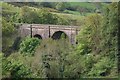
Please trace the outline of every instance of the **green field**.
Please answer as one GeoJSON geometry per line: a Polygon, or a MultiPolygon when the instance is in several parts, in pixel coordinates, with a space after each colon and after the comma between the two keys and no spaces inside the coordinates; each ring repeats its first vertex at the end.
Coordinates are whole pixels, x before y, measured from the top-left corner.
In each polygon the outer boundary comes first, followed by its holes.
{"type": "Polygon", "coordinates": [[[76,6],[82,7],[90,9],[95,9],[96,7],[93,3],[81,2],[70,2],[70,5],[74,7],[75,6],[76,6]]]}

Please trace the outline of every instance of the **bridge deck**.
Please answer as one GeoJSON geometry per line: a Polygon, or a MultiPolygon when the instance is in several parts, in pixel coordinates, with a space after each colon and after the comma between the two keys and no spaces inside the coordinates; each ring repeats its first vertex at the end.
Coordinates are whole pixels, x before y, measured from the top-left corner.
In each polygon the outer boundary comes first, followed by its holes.
{"type": "Polygon", "coordinates": [[[40,27],[38,26],[43,27],[50,27],[48,26],[53,27],[58,27],[71,28],[71,27],[74,28],[79,28],[81,26],[77,26],[67,25],[59,25],[47,24],[28,24],[24,23],[26,24],[19,23],[15,23],[18,25],[23,25],[20,27],[24,27],[22,26],[27,27],[33,26],[34,27],[40,27]]]}

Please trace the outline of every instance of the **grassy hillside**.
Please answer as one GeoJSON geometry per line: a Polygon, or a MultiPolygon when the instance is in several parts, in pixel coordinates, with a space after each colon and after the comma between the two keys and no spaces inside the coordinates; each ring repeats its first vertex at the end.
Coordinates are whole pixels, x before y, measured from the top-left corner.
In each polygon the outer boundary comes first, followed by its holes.
{"type": "Polygon", "coordinates": [[[2,10],[8,10],[12,12],[19,12],[20,10],[20,8],[19,7],[15,7],[15,6],[7,3],[4,3],[0,4],[1,7],[2,5],[2,10]]]}
{"type": "Polygon", "coordinates": [[[52,14],[55,14],[63,18],[70,20],[72,22],[71,25],[82,25],[82,24],[84,20],[85,16],[77,15],[64,13],[60,13],[52,12],[52,14]],[[74,24],[74,22],[76,23],[78,24],[74,24]]]}
{"type": "Polygon", "coordinates": [[[17,3],[19,2],[15,3],[16,2],[12,3],[9,3],[19,7],[26,6],[34,7],[39,8],[43,7],[44,8],[50,8],[58,10],[58,11],[62,9],[60,8],[63,8],[62,11],[59,12],[67,12],[71,14],[78,14],[82,11],[80,10],[83,10],[83,12],[88,12],[86,13],[90,12],[94,12],[97,8],[103,8],[101,7],[107,4],[105,3],[98,3],[92,2],[94,3],[82,2],[35,2],[27,3],[29,2],[23,3],[21,2],[17,3]],[[70,11],[65,11],[68,10],[70,11]]]}
{"type": "Polygon", "coordinates": [[[70,2],[70,4],[72,7],[76,6],[83,7],[89,9],[95,9],[96,7],[93,3],[81,2],[70,2]]]}
{"type": "Polygon", "coordinates": [[[62,11],[58,11],[60,10],[56,9],[56,6],[59,6],[56,4],[60,4],[56,2],[57,3],[48,3],[55,6],[53,7],[47,7],[44,5],[40,3],[36,3],[32,2],[33,3],[3,3],[3,5],[2,5],[4,9],[2,10],[5,11],[12,12],[16,12],[20,13],[21,9],[23,6],[27,6],[32,9],[34,10],[34,9],[40,12],[40,10],[44,10],[49,12],[53,14],[55,14],[62,18],[68,22],[72,25],[81,25],[83,23],[84,19],[84,17],[95,12],[95,10],[97,7],[102,8],[100,5],[104,5],[102,4],[106,5],[106,3],[101,3],[97,4],[97,5],[96,7],[96,3],[80,2],[71,2],[65,3],[63,4],[67,6],[67,8],[66,8],[62,11]]]}

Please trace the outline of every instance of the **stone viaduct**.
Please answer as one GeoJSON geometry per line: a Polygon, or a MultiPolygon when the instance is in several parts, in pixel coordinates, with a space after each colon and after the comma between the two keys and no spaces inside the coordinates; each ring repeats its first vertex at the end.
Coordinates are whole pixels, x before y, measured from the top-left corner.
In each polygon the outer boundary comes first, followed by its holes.
{"type": "Polygon", "coordinates": [[[34,37],[38,37],[40,39],[46,39],[51,37],[52,38],[56,40],[56,39],[60,39],[62,33],[66,34],[65,35],[65,37],[69,37],[68,38],[70,42],[70,43],[75,44],[76,42],[76,35],[77,35],[79,31],[78,27],[79,28],[78,26],[74,26],[62,25],[57,25],[43,24],[19,24],[19,28],[20,36],[23,37],[29,36],[34,37]]]}

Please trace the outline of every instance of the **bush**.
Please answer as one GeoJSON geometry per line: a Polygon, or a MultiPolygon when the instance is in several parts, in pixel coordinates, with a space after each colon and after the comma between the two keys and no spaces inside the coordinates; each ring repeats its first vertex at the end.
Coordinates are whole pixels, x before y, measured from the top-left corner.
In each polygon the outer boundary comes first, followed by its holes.
{"type": "Polygon", "coordinates": [[[34,55],[35,49],[40,43],[40,40],[37,38],[31,38],[27,37],[25,40],[24,39],[20,45],[20,53],[24,55],[34,55]]]}
{"type": "Polygon", "coordinates": [[[17,80],[19,78],[23,78],[28,76],[33,72],[29,69],[31,68],[26,65],[21,62],[23,61],[17,60],[17,61],[9,56],[8,58],[2,56],[2,72],[3,78],[7,77],[11,78],[15,78],[15,80],[17,80]]]}
{"type": "Polygon", "coordinates": [[[32,23],[39,24],[66,24],[67,20],[65,18],[65,20],[57,15],[55,14],[53,14],[44,9],[40,9],[32,8],[25,6],[21,8],[21,12],[19,16],[20,17],[19,21],[20,19],[20,22],[27,23],[31,23],[34,24],[32,23]]]}
{"type": "Polygon", "coordinates": [[[98,76],[105,76],[109,75],[110,72],[109,72],[113,66],[114,64],[113,60],[112,62],[111,59],[107,57],[104,57],[102,58],[95,64],[94,65],[91,70],[88,74],[91,76],[95,76],[93,77],[98,76]]]}
{"type": "Polygon", "coordinates": [[[83,44],[78,44],[76,48],[76,53],[80,53],[81,55],[88,54],[92,51],[91,50],[88,46],[89,45],[83,44]]]}

